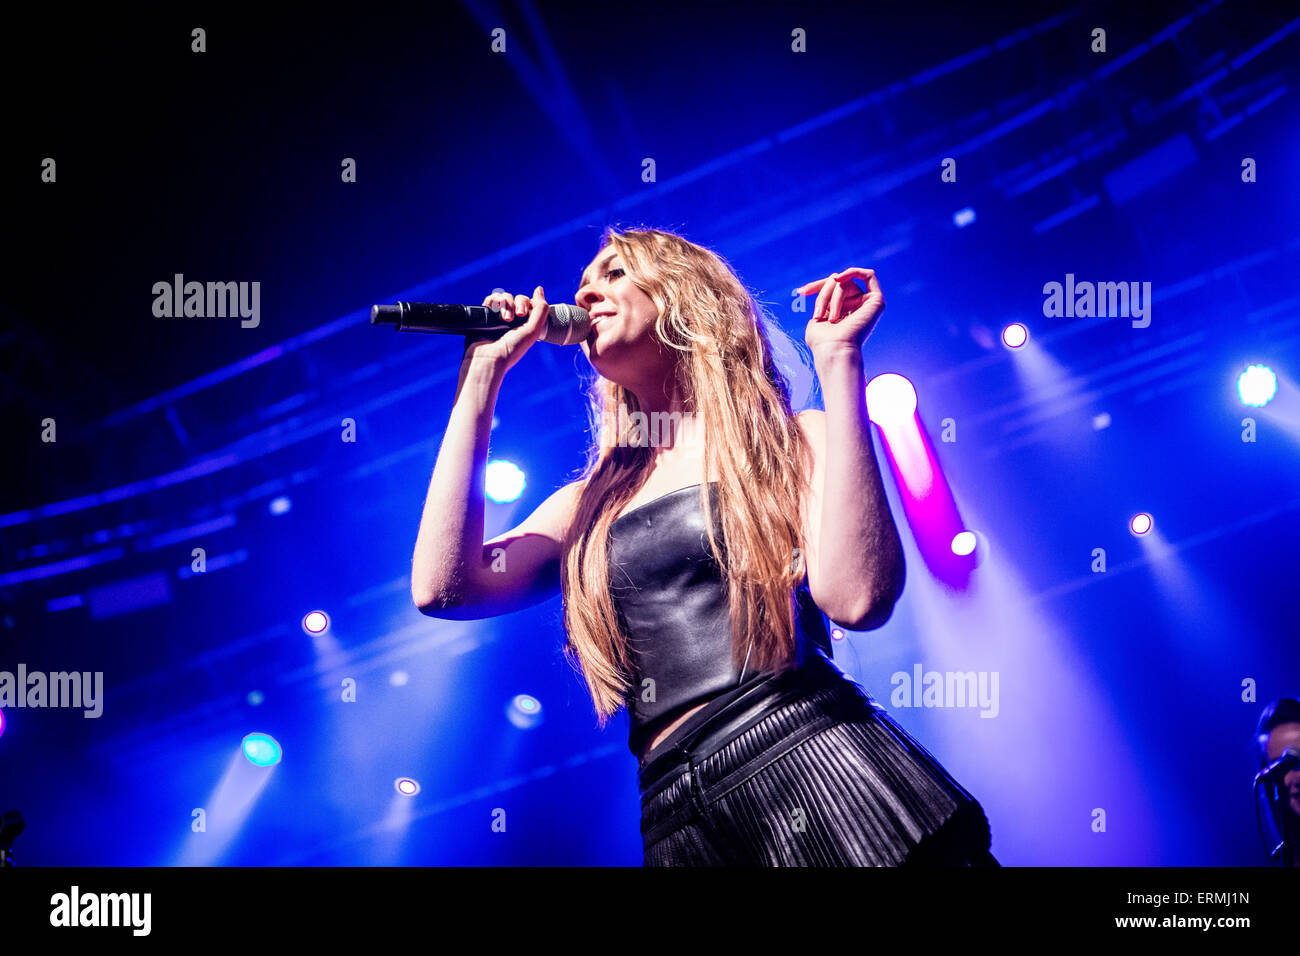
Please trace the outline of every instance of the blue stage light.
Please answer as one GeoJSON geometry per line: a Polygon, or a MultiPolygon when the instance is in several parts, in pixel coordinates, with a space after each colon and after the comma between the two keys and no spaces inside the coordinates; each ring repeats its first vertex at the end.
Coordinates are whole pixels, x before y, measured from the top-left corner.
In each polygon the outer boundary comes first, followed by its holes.
{"type": "Polygon", "coordinates": [[[1153,520],[1149,514],[1143,513],[1139,513],[1130,520],[1130,531],[1136,535],[1145,535],[1150,531],[1153,525],[1153,520]]]}
{"type": "Polygon", "coordinates": [[[1277,389],[1277,377],[1271,369],[1263,365],[1250,365],[1239,377],[1237,383],[1238,394],[1244,404],[1254,407],[1263,407],[1275,396],[1277,389]]]}
{"type": "Polygon", "coordinates": [[[395,788],[399,794],[406,796],[413,796],[420,791],[420,786],[418,782],[412,778],[407,777],[397,778],[394,784],[395,788]]]}
{"type": "Polygon", "coordinates": [[[282,749],[278,742],[268,734],[260,733],[250,733],[243,739],[242,748],[245,757],[254,765],[263,767],[277,765],[282,757],[282,749]]]}
{"type": "Polygon", "coordinates": [[[522,492],[526,484],[524,472],[511,462],[502,460],[492,462],[487,465],[485,487],[487,496],[491,501],[504,503],[516,500],[522,492]]]}
{"type": "Polygon", "coordinates": [[[1005,327],[1002,333],[1002,340],[1005,345],[1010,348],[1018,348],[1024,345],[1028,338],[1028,332],[1026,327],[1019,323],[1012,323],[1005,327]]]}
{"type": "Polygon", "coordinates": [[[248,693],[246,699],[250,706],[258,706],[264,702],[264,696],[262,692],[258,690],[253,690],[248,693]]]}
{"type": "Polygon", "coordinates": [[[508,720],[515,726],[521,729],[530,729],[538,725],[542,718],[542,705],[536,698],[526,694],[519,694],[512,699],[506,710],[508,720]]]}
{"type": "Polygon", "coordinates": [[[953,213],[953,223],[958,228],[963,228],[975,222],[976,220],[976,213],[972,207],[966,207],[953,213]]]}
{"type": "Polygon", "coordinates": [[[962,531],[955,535],[951,543],[951,549],[954,555],[961,556],[965,556],[975,552],[977,545],[977,537],[972,531],[962,531]]]}
{"type": "Polygon", "coordinates": [[[302,620],[302,627],[305,632],[311,635],[318,635],[325,632],[329,626],[329,619],[326,613],[318,610],[314,610],[305,615],[302,620]]]}
{"type": "Polygon", "coordinates": [[[292,506],[291,499],[286,496],[280,496],[271,500],[268,506],[269,512],[273,515],[281,515],[286,513],[291,510],[292,506]]]}

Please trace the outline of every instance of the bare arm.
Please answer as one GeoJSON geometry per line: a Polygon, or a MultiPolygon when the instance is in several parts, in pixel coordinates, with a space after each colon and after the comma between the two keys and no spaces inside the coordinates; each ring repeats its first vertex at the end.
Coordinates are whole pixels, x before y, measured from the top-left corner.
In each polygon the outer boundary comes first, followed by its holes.
{"type": "Polygon", "coordinates": [[[802,413],[800,419],[815,451],[811,501],[806,528],[810,528],[809,586],[814,599],[835,622],[854,630],[871,630],[887,621],[905,583],[905,562],[900,537],[891,513],[873,446],[865,400],[865,385],[861,354],[851,350],[818,354],[816,363],[826,405],[826,413],[802,413]]]}
{"type": "Polygon", "coordinates": [[[467,357],[461,365],[456,397],[428,488],[412,560],[411,587],[414,601],[424,614],[450,608],[461,602],[467,588],[472,588],[477,568],[481,561],[484,524],[484,477],[492,417],[502,376],[496,364],[467,357]]]}
{"type": "Polygon", "coordinates": [[[500,300],[503,308],[532,311],[527,324],[492,343],[479,342],[468,344],[463,358],[453,407],[430,481],[412,559],[411,592],[414,603],[427,616],[457,619],[472,619],[497,615],[534,604],[558,593],[561,544],[578,486],[568,484],[549,497],[521,526],[484,544],[484,482],[492,417],[504,373],[541,332],[547,305],[536,292],[533,300],[523,296],[500,300]]]}
{"type": "Polygon", "coordinates": [[[866,404],[862,346],[886,305],[875,270],[854,267],[800,287],[798,293],[818,295],[804,338],[813,354],[825,401],[826,412],[804,412],[798,417],[814,450],[810,503],[804,518],[805,537],[809,540],[808,570],[809,586],[815,600],[833,621],[854,630],[872,630],[886,622],[905,585],[905,561],[900,537],[891,513],[874,449],[866,404]],[[867,285],[865,292],[855,284],[859,278],[867,285]]]}

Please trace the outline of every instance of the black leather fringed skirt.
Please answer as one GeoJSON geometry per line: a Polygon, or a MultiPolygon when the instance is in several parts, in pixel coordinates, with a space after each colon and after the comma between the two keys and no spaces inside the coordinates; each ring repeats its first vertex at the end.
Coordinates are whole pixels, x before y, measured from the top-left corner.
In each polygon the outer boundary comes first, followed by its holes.
{"type": "Polygon", "coordinates": [[[866,691],[819,654],[809,664],[766,681],[675,741],[677,731],[659,746],[640,774],[644,866],[998,866],[990,851],[990,828],[981,806],[866,691]]]}

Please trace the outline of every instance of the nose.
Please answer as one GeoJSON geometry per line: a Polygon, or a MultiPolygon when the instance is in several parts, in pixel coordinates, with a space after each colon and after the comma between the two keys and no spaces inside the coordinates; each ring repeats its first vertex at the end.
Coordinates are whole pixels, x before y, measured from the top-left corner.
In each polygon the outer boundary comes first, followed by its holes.
{"type": "Polygon", "coordinates": [[[580,307],[590,311],[594,303],[600,301],[602,297],[591,283],[579,289],[575,297],[575,304],[580,307]]]}

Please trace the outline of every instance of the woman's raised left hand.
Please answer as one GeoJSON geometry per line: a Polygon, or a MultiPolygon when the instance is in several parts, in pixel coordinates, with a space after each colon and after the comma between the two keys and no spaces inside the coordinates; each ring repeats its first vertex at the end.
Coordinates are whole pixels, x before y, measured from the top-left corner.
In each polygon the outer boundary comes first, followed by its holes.
{"type": "Polygon", "coordinates": [[[874,270],[853,267],[798,287],[794,292],[801,295],[817,294],[812,316],[806,328],[805,342],[815,355],[819,350],[845,347],[860,348],[874,327],[886,305],[885,300],[874,270]],[[858,287],[855,278],[862,279],[866,286],[866,293],[858,287]]]}

